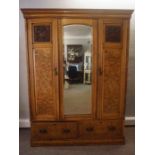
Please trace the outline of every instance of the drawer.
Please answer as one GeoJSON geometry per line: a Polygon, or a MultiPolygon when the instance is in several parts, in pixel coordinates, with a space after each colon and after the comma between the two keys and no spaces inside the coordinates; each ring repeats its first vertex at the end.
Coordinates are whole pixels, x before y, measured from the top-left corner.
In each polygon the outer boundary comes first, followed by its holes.
{"type": "Polygon", "coordinates": [[[80,132],[80,137],[87,137],[91,138],[91,136],[103,136],[106,131],[105,132],[104,123],[103,121],[88,121],[86,122],[80,122],[79,128],[80,132]]]}
{"type": "Polygon", "coordinates": [[[65,139],[76,138],[77,136],[78,131],[77,130],[77,123],[73,122],[59,122],[54,123],[32,123],[31,132],[33,141],[34,140],[44,140],[61,139],[65,139]]]}
{"type": "Polygon", "coordinates": [[[112,135],[112,137],[123,136],[123,122],[120,120],[106,120],[104,125],[105,127],[105,134],[107,137],[111,137],[112,135]]]}
{"type": "Polygon", "coordinates": [[[84,122],[80,122],[79,128],[80,132],[80,137],[94,138],[95,137],[99,138],[108,137],[115,137],[119,136],[119,138],[122,134],[123,129],[122,126],[122,121],[118,120],[106,120],[104,121],[92,121],[84,122]]]}

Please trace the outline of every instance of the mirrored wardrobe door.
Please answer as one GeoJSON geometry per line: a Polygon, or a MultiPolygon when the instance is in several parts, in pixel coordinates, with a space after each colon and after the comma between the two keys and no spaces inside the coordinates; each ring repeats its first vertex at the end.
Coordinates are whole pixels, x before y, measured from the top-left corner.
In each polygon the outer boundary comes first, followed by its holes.
{"type": "Polygon", "coordinates": [[[64,118],[70,118],[72,119],[80,117],[92,118],[94,114],[95,108],[94,103],[94,99],[96,92],[96,90],[94,86],[96,78],[94,73],[96,68],[96,66],[95,62],[96,57],[94,53],[95,47],[96,46],[94,42],[94,29],[93,20],[64,19],[63,21],[62,19],[62,34],[62,40],[61,44],[62,48],[61,57],[61,61],[62,75],[61,81],[62,85],[61,84],[62,100],[61,99],[62,107],[62,114],[64,118]]]}

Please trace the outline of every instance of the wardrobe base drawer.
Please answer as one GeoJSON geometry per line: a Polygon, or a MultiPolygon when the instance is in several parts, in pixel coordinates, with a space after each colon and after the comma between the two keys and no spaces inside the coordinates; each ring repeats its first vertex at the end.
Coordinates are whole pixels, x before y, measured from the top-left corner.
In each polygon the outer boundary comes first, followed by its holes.
{"type": "Polygon", "coordinates": [[[105,132],[104,123],[101,121],[86,121],[88,122],[83,121],[85,122],[80,122],[79,127],[79,131],[80,135],[78,136],[82,137],[86,138],[85,137],[91,138],[98,137],[103,138],[105,132]]]}
{"type": "Polygon", "coordinates": [[[88,121],[67,122],[56,122],[42,123],[40,122],[32,123],[31,132],[31,144],[32,146],[51,145],[75,145],[96,144],[124,144],[123,127],[123,120],[107,120],[97,121],[89,120],[91,121],[86,120],[88,121]]]}
{"type": "Polygon", "coordinates": [[[100,139],[108,137],[110,138],[111,137],[122,137],[123,135],[123,130],[122,121],[118,120],[106,120],[104,121],[94,121],[80,122],[79,128],[80,132],[80,137],[84,137],[84,138],[86,137],[91,139],[95,138],[95,137],[100,139]]]}
{"type": "Polygon", "coordinates": [[[108,137],[113,137],[111,138],[118,137],[123,137],[123,131],[124,129],[123,120],[106,120],[105,123],[104,127],[105,125],[105,136],[108,137]]]}
{"type": "Polygon", "coordinates": [[[67,139],[76,138],[78,133],[77,128],[77,123],[73,122],[57,122],[55,123],[32,123],[31,132],[32,141],[33,140],[46,140],[63,139],[67,139]]]}

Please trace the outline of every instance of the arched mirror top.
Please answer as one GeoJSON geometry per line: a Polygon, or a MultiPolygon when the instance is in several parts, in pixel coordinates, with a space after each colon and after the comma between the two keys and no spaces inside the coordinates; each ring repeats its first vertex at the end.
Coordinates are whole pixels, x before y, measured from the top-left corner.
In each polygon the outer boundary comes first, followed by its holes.
{"type": "Polygon", "coordinates": [[[92,27],[87,25],[79,24],[72,24],[68,25],[65,25],[63,29],[64,33],[64,39],[76,39],[74,38],[78,39],[82,38],[85,39],[89,39],[91,42],[92,36],[92,27]]]}

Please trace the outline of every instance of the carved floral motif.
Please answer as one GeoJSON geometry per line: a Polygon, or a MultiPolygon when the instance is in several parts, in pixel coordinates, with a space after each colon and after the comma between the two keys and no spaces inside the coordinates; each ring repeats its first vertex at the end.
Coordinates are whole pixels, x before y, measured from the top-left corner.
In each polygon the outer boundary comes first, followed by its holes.
{"type": "Polygon", "coordinates": [[[34,42],[49,42],[50,40],[50,25],[36,25],[38,26],[34,26],[34,42]]]}
{"type": "Polygon", "coordinates": [[[119,26],[111,25],[107,25],[105,28],[105,41],[108,42],[120,42],[121,40],[121,27],[119,26]]]}

